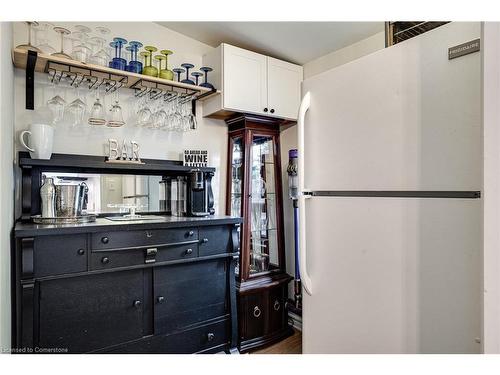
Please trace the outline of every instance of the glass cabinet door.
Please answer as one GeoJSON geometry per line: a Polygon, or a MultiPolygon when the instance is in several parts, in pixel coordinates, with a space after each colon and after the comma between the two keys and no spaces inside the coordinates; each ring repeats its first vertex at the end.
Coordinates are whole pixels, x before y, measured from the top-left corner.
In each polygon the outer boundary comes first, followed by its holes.
{"type": "MultiPolygon", "coordinates": [[[[230,184],[230,216],[243,217],[243,190],[244,168],[244,140],[243,136],[231,138],[230,171],[231,175],[230,184]]],[[[239,276],[240,268],[239,259],[236,265],[235,273],[239,276]]],[[[241,226],[238,229],[241,239],[241,226]]]]}
{"type": "Polygon", "coordinates": [[[275,269],[280,267],[279,261],[278,236],[276,217],[277,217],[275,175],[276,172],[274,142],[274,137],[266,135],[252,135],[252,140],[250,154],[250,172],[249,191],[250,195],[249,208],[250,233],[249,274],[253,275],[263,272],[275,269]]]}

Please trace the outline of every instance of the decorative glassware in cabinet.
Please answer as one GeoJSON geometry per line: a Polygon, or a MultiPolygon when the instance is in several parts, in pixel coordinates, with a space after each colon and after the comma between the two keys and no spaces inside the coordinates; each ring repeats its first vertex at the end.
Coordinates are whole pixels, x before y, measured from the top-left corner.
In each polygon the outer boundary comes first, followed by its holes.
{"type": "Polygon", "coordinates": [[[110,33],[110,29],[103,27],[99,26],[94,29],[98,35],[91,38],[90,41],[95,47],[95,50],[92,55],[90,59],[91,63],[102,66],[109,66],[110,59],[111,57],[107,49],[107,38],[110,33]]]}
{"type": "Polygon", "coordinates": [[[115,52],[115,56],[112,60],[111,63],[111,67],[115,69],[124,70],[126,69],[127,61],[122,56],[122,49],[127,42],[128,41],[124,39],[119,37],[115,37],[113,40],[113,44],[112,47],[114,47],[115,52]]]}
{"type": "Polygon", "coordinates": [[[177,81],[180,82],[181,82],[181,77],[180,79],[181,72],[182,74],[185,70],[181,68],[175,68],[174,67],[173,72],[177,74],[177,81]]]}
{"type": "Polygon", "coordinates": [[[199,77],[203,76],[203,73],[195,71],[196,72],[194,72],[190,75],[195,78],[195,85],[198,86],[199,84],[199,77]]]}
{"type": "Polygon", "coordinates": [[[140,74],[143,70],[143,65],[138,59],[138,53],[139,49],[144,45],[140,42],[136,41],[129,41],[129,46],[131,54],[131,58],[129,62],[129,71],[140,74]]]}
{"type": "Polygon", "coordinates": [[[92,54],[92,50],[89,46],[89,34],[92,30],[86,26],[82,25],[76,25],[75,28],[76,31],[72,34],[73,47],[71,55],[74,60],[80,61],[85,63],[89,61],[92,54]]]}

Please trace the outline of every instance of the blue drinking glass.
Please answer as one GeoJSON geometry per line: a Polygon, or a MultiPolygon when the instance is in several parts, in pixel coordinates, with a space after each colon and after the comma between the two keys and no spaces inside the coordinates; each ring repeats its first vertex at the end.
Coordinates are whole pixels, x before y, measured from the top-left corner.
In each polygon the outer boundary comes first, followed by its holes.
{"type": "Polygon", "coordinates": [[[181,64],[181,66],[186,69],[186,78],[181,81],[183,83],[194,85],[196,83],[190,79],[189,78],[189,69],[193,68],[195,66],[192,64],[188,63],[185,63],[181,64]]]}
{"type": "Polygon", "coordinates": [[[135,41],[131,41],[129,42],[129,46],[131,49],[131,59],[129,62],[129,71],[136,73],[141,74],[143,69],[143,64],[137,59],[138,51],[143,45],[141,42],[135,41]]]}
{"type": "Polygon", "coordinates": [[[214,89],[214,86],[207,81],[208,79],[208,72],[212,71],[213,69],[209,67],[202,67],[199,69],[205,73],[205,79],[204,83],[200,84],[201,87],[205,87],[210,89],[214,89]]]}
{"type": "Polygon", "coordinates": [[[123,58],[122,57],[122,49],[127,42],[128,41],[124,39],[119,37],[115,37],[113,40],[114,44],[115,54],[115,56],[112,60],[111,68],[122,70],[126,70],[127,63],[125,59],[123,58]]]}
{"type": "Polygon", "coordinates": [[[185,70],[181,68],[177,68],[173,69],[173,72],[177,74],[177,81],[180,82],[181,82],[180,78],[180,74],[184,72],[185,70]]]}
{"type": "Polygon", "coordinates": [[[202,74],[204,73],[198,72],[194,72],[190,75],[194,77],[195,77],[195,83],[198,87],[199,81],[199,77],[204,75],[202,74]]]}

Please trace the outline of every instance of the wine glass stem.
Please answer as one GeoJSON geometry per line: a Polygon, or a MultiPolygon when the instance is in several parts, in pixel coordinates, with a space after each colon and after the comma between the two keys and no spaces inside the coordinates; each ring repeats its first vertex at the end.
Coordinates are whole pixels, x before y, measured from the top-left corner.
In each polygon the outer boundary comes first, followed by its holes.
{"type": "Polygon", "coordinates": [[[61,50],[60,52],[62,55],[63,51],[63,47],[64,37],[63,33],[60,33],[61,37],[61,50]]]}
{"type": "Polygon", "coordinates": [[[204,83],[207,84],[208,83],[207,80],[208,73],[209,72],[205,71],[205,74],[204,79],[205,77],[204,83]]]}
{"type": "Polygon", "coordinates": [[[31,35],[32,31],[31,27],[31,23],[29,23],[28,26],[28,45],[31,46],[31,35]]]}

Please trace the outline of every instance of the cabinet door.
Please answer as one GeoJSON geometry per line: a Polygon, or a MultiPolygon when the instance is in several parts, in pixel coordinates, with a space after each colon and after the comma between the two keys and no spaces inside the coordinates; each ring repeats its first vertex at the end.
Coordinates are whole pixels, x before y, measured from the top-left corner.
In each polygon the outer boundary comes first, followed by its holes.
{"type": "Polygon", "coordinates": [[[224,47],[224,78],[223,83],[224,107],[235,111],[265,114],[264,108],[267,108],[267,77],[266,56],[239,48],[225,44],[224,47]]]}
{"type": "Polygon", "coordinates": [[[303,68],[299,66],[270,57],[267,57],[268,87],[268,103],[269,113],[273,116],[296,120],[300,103],[301,89],[301,84],[303,77],[303,68]]]}
{"type": "Polygon", "coordinates": [[[95,350],[126,341],[142,337],[143,333],[143,309],[144,305],[143,270],[138,270],[128,271],[45,281],[40,283],[39,322],[39,348],[66,348],[71,352],[83,353],[95,350]]]}

